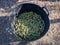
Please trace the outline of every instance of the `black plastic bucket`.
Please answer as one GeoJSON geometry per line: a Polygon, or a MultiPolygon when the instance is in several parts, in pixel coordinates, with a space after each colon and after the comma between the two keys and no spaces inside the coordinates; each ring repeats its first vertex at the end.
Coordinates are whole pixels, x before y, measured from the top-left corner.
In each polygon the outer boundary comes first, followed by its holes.
{"type": "MultiPolygon", "coordinates": [[[[18,18],[18,17],[21,13],[26,12],[32,11],[40,15],[41,15],[41,16],[44,21],[45,25],[43,33],[40,34],[42,35],[38,38],[37,39],[38,39],[42,37],[48,32],[50,24],[49,19],[48,17],[49,13],[47,14],[45,10],[46,10],[46,7],[44,11],[44,7],[41,7],[35,4],[29,3],[24,3],[23,5],[22,3],[22,7],[21,10],[17,13],[19,14],[15,17],[18,18]]],[[[35,39],[31,39],[33,40],[27,40],[30,41],[37,40],[35,39]]]]}

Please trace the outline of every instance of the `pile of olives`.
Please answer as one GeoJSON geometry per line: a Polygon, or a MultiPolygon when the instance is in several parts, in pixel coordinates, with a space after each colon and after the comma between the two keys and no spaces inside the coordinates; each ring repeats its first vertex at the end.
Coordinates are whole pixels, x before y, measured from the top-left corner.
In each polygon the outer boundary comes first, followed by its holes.
{"type": "Polygon", "coordinates": [[[20,14],[18,18],[16,19],[14,27],[15,27],[15,33],[22,39],[26,40],[30,40],[35,39],[41,36],[41,34],[43,31],[45,26],[44,21],[41,17],[41,16],[34,12],[23,12],[25,13],[20,14]]]}

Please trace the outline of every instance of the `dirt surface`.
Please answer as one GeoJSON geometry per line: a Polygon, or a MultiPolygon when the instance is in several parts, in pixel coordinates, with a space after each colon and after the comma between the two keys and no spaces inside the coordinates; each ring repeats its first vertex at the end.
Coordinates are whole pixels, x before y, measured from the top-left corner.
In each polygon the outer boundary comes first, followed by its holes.
{"type": "MultiPolygon", "coordinates": [[[[47,7],[45,8],[47,8],[49,12],[50,26],[49,31],[47,32],[45,36],[37,40],[31,42],[27,42],[19,40],[12,32],[14,30],[11,29],[11,25],[10,25],[13,20],[13,18],[14,12],[12,11],[14,11],[16,6],[18,5],[15,5],[20,3],[21,2],[25,2],[29,0],[24,1],[22,0],[3,0],[5,1],[0,0],[0,45],[60,45],[60,1],[50,1],[52,0],[48,1],[50,0],[44,1],[35,1],[37,0],[33,1],[29,1],[30,3],[34,3],[42,7],[45,6],[47,7]]],[[[17,12],[17,11],[16,10],[16,12],[17,12]]]]}

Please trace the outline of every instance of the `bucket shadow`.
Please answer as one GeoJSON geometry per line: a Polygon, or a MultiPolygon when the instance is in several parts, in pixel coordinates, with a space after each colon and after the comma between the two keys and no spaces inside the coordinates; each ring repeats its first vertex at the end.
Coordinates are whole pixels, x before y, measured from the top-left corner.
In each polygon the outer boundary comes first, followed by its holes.
{"type": "MultiPolygon", "coordinates": [[[[9,16],[0,16],[0,45],[15,45],[16,44],[16,45],[26,45],[27,43],[30,43],[25,41],[20,40],[16,36],[15,34],[13,34],[12,29],[11,29],[10,24],[11,23],[9,19],[9,16]],[[9,28],[7,28],[8,26],[9,28]],[[18,44],[17,44],[18,41],[18,44]],[[7,29],[6,28],[7,28],[7,29]],[[11,29],[11,30],[10,29],[11,29]]],[[[13,18],[12,16],[11,17],[13,18]]]]}
{"type": "Polygon", "coordinates": [[[60,23],[60,19],[53,19],[55,20],[50,20],[51,24],[58,23],[60,23]]]}

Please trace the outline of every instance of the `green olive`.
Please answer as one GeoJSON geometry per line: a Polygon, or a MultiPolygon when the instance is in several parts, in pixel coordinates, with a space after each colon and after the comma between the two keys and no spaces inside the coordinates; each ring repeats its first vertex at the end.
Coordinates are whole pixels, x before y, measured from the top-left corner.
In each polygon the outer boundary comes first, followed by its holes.
{"type": "Polygon", "coordinates": [[[41,16],[37,14],[34,12],[25,12],[21,14],[20,15],[17,19],[16,19],[14,27],[15,27],[16,34],[21,38],[25,40],[28,39],[30,40],[31,39],[40,37],[42,32],[43,32],[45,26],[44,21],[41,17],[41,16]]]}

